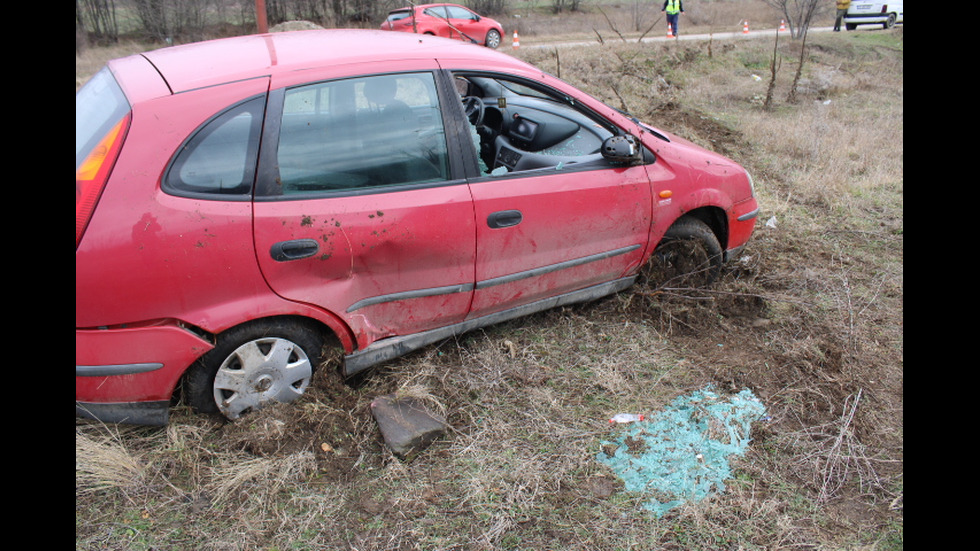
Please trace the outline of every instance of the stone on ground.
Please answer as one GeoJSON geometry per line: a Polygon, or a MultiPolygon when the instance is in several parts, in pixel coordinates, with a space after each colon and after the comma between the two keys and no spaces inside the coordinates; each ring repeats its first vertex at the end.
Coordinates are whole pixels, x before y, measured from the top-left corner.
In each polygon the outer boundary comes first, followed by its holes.
{"type": "Polygon", "coordinates": [[[421,400],[410,397],[398,397],[394,394],[379,397],[372,401],[371,408],[386,444],[396,456],[404,460],[410,460],[427,447],[444,432],[448,425],[443,418],[428,411],[421,400]]]}

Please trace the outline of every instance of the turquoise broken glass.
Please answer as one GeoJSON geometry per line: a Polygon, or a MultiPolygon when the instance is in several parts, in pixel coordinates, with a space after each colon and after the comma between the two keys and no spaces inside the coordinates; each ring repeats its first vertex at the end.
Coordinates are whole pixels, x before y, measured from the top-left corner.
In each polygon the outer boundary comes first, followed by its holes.
{"type": "Polygon", "coordinates": [[[613,439],[601,442],[601,448],[596,457],[599,462],[607,465],[624,481],[625,491],[641,493],[648,498],[643,506],[659,518],[672,509],[686,502],[699,501],[711,493],[725,491],[725,481],[732,477],[728,458],[733,455],[744,455],[749,443],[752,423],[765,416],[765,406],[747,389],[733,396],[723,396],[708,387],[676,399],[662,411],[646,417],[644,421],[622,425],[613,439]]]}

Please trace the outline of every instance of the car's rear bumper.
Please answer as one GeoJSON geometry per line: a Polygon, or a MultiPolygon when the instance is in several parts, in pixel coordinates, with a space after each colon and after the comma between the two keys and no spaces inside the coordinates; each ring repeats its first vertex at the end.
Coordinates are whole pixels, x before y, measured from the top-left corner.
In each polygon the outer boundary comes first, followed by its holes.
{"type": "Polygon", "coordinates": [[[76,416],[88,418],[110,423],[123,423],[140,425],[163,426],[167,424],[169,419],[169,401],[130,402],[116,403],[104,403],[82,402],[76,401],[76,416]]]}
{"type": "Polygon", "coordinates": [[[110,329],[76,329],[76,414],[109,422],[121,422],[139,424],[166,424],[167,408],[176,385],[188,366],[214,347],[208,341],[182,327],[172,319],[139,326],[110,329]]]}

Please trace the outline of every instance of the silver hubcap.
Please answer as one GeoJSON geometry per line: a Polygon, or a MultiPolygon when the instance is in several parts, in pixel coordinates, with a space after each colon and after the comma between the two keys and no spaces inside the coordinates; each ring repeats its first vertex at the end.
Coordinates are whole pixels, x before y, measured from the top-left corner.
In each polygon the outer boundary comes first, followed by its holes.
{"type": "Polygon", "coordinates": [[[226,358],[216,373],[214,384],[214,398],[221,412],[230,419],[237,419],[242,413],[259,408],[270,402],[289,402],[301,397],[312,377],[312,363],[300,347],[286,339],[270,337],[251,341],[242,345],[226,358]]]}

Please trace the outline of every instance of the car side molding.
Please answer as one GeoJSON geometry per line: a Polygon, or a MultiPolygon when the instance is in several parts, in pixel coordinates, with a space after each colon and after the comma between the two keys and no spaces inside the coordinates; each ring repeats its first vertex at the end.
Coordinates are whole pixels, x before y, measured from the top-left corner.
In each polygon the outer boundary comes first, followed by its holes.
{"type": "Polygon", "coordinates": [[[631,286],[636,281],[636,276],[630,276],[541,300],[524,305],[444,327],[410,335],[392,337],[378,341],[361,350],[345,356],[342,371],[344,377],[349,377],[391,359],[399,357],[433,343],[474,330],[561,306],[590,301],[619,292],[631,286]]]}
{"type": "Polygon", "coordinates": [[[76,377],[95,377],[118,376],[145,373],[164,368],[164,363],[154,362],[148,362],[146,363],[118,364],[110,365],[76,365],[76,377]]]}

